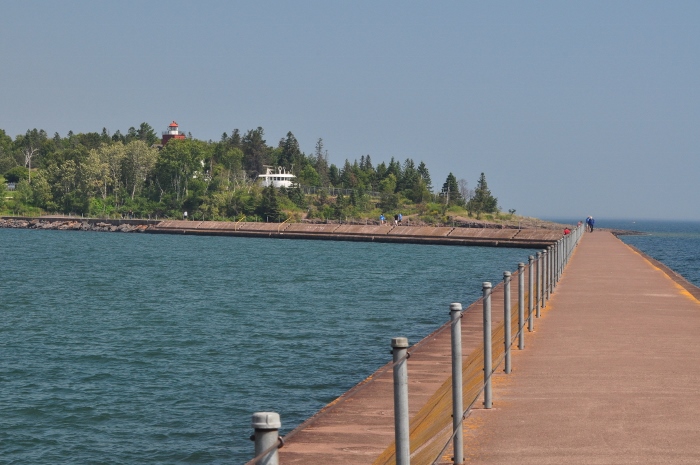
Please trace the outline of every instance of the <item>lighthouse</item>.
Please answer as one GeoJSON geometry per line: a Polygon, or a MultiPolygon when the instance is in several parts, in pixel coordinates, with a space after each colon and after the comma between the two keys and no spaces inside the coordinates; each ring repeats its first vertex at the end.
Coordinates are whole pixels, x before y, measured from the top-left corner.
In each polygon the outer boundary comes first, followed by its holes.
{"type": "Polygon", "coordinates": [[[161,144],[164,146],[171,139],[186,139],[185,135],[179,131],[179,126],[174,120],[168,127],[167,131],[162,132],[162,140],[161,144]]]}

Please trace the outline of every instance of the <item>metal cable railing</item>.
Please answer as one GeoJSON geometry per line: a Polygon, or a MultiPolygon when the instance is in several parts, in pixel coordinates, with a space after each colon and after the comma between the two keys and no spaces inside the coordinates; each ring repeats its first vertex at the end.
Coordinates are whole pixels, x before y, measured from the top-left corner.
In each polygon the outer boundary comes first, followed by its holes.
{"type": "MultiPolygon", "coordinates": [[[[510,373],[510,352],[517,340],[520,349],[524,349],[524,330],[528,326],[528,332],[534,329],[533,317],[539,318],[582,236],[583,228],[579,226],[566,236],[528,260],[528,264],[519,264],[517,272],[504,272],[504,281],[492,289],[490,283],[484,283],[483,295],[462,312],[459,303],[460,316],[443,325],[430,335],[433,337],[460,324],[465,313],[482,305],[484,310],[484,345],[475,347],[467,356],[458,357],[462,366],[461,396],[465,409],[454,412],[452,376],[446,380],[411,419],[405,437],[396,436],[400,444],[395,442],[385,449],[375,461],[374,465],[415,463],[420,464],[435,464],[449,460],[444,456],[457,437],[461,438],[464,422],[469,416],[477,400],[483,395],[485,408],[491,408],[491,383],[493,375],[505,363],[505,373],[510,373]],[[490,324],[491,302],[494,296],[498,297],[497,304],[503,296],[503,317],[492,329],[490,324]],[[511,283],[517,278],[517,293],[510,293],[511,283]],[[514,325],[517,329],[513,335],[510,330],[514,325]],[[460,418],[456,423],[452,421],[452,416],[460,418]]],[[[394,370],[395,390],[397,369],[402,369],[413,351],[429,338],[426,338],[406,351],[406,355],[384,366],[380,370],[324,408],[321,412],[328,411],[349,400],[366,389],[390,370],[394,370]]],[[[282,439],[274,439],[247,464],[277,464],[275,451],[285,443],[282,439]]],[[[287,442],[315,420],[316,416],[308,419],[284,438],[287,442]]],[[[408,411],[407,398],[401,407],[395,405],[395,412],[408,411]]],[[[461,463],[463,457],[453,457],[454,463],[461,463]]]]}

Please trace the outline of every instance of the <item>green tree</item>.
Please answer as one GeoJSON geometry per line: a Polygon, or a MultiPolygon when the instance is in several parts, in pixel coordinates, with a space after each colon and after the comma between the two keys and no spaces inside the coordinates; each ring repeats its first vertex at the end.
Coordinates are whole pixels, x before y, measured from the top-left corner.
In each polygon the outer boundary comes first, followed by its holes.
{"type": "Polygon", "coordinates": [[[464,200],[461,194],[456,177],[450,172],[447,177],[445,182],[443,185],[441,195],[443,196],[445,205],[453,205],[464,206],[464,200]]]}
{"type": "Polygon", "coordinates": [[[380,193],[380,208],[381,208],[387,211],[394,210],[399,206],[399,195],[395,193],[397,181],[395,175],[391,173],[379,183],[380,193]]]}
{"type": "Polygon", "coordinates": [[[191,139],[173,139],[160,151],[154,171],[154,179],[159,191],[159,200],[162,201],[165,195],[174,195],[175,201],[179,203],[186,197],[189,181],[197,170],[201,168],[202,153],[202,143],[191,139]]]}
{"type": "Polygon", "coordinates": [[[7,190],[5,181],[1,176],[0,178],[0,210],[4,207],[5,201],[6,190],[7,190]]]}
{"type": "Polygon", "coordinates": [[[484,172],[481,174],[474,192],[474,196],[469,201],[467,207],[468,211],[476,213],[477,218],[480,218],[480,213],[493,213],[498,211],[498,205],[497,198],[492,195],[487,183],[484,172]]]}
{"type": "Polygon", "coordinates": [[[25,166],[29,169],[28,181],[31,185],[31,178],[32,162],[36,162],[37,160],[42,154],[41,150],[46,140],[47,142],[47,136],[46,131],[34,129],[27,131],[25,135],[16,137],[15,143],[25,166]]]}
{"type": "Polygon", "coordinates": [[[109,174],[109,167],[106,161],[98,150],[91,150],[86,160],[81,165],[81,170],[86,193],[89,197],[100,196],[103,202],[100,204],[106,206],[105,200],[111,191],[110,190],[114,184],[109,174]]]}
{"type": "Polygon", "coordinates": [[[268,148],[263,137],[264,133],[263,128],[259,127],[257,129],[248,131],[242,139],[242,148],[244,155],[244,166],[251,176],[255,176],[264,173],[263,166],[268,164],[268,148]]]}
{"type": "Polygon", "coordinates": [[[16,183],[22,180],[28,180],[29,175],[28,171],[25,167],[21,166],[15,166],[15,167],[7,171],[4,176],[7,182],[12,182],[16,183]]]}
{"type": "Polygon", "coordinates": [[[146,141],[140,140],[135,140],[126,145],[125,149],[122,169],[122,173],[125,187],[130,194],[131,200],[134,200],[137,193],[140,193],[146,181],[155,167],[158,154],[158,150],[150,146],[146,141]]]}
{"type": "Polygon", "coordinates": [[[341,184],[340,171],[336,165],[335,164],[331,164],[328,170],[328,176],[330,184],[335,187],[339,187],[341,184]]]}
{"type": "Polygon", "coordinates": [[[309,164],[310,165],[305,166],[301,173],[298,176],[298,183],[309,186],[321,186],[321,182],[319,174],[316,171],[313,166],[309,164]]]}
{"type": "Polygon", "coordinates": [[[319,177],[319,185],[325,187],[329,185],[330,180],[329,176],[328,153],[324,148],[323,139],[319,138],[315,146],[315,150],[313,158],[313,165],[319,177]]]}
{"type": "Polygon", "coordinates": [[[278,222],[282,220],[281,216],[281,212],[277,196],[276,189],[272,186],[268,186],[263,189],[262,198],[258,211],[261,216],[265,219],[268,219],[274,222],[278,222]]]}
{"type": "Polygon", "coordinates": [[[142,122],[140,125],[138,130],[136,130],[136,139],[140,140],[149,146],[149,147],[159,142],[159,138],[154,130],[147,122],[142,122]]]}
{"type": "Polygon", "coordinates": [[[45,210],[55,210],[56,206],[53,202],[53,197],[50,185],[43,172],[39,172],[35,177],[32,183],[32,204],[45,210]]]}
{"type": "Polygon", "coordinates": [[[422,178],[424,182],[426,189],[431,193],[433,189],[431,178],[427,167],[423,161],[421,161],[417,169],[418,172],[422,178]]]}
{"type": "Polygon", "coordinates": [[[16,166],[17,166],[17,162],[13,154],[13,142],[11,137],[7,135],[4,130],[0,129],[0,174],[4,173],[16,166]]]}
{"type": "Polygon", "coordinates": [[[295,166],[298,173],[303,167],[304,156],[300,149],[299,143],[292,132],[288,132],[285,139],[282,140],[280,145],[281,151],[280,156],[277,163],[288,170],[292,170],[295,166]]]}
{"type": "MultiPolygon", "coordinates": [[[[296,185],[288,190],[288,196],[293,203],[298,207],[304,209],[308,208],[308,203],[304,194],[299,185],[296,185]]],[[[312,167],[308,167],[312,169],[312,167]]]]}
{"type": "Polygon", "coordinates": [[[14,198],[21,204],[27,205],[31,205],[33,201],[33,193],[32,188],[28,181],[29,180],[22,180],[16,185],[14,198]]]}

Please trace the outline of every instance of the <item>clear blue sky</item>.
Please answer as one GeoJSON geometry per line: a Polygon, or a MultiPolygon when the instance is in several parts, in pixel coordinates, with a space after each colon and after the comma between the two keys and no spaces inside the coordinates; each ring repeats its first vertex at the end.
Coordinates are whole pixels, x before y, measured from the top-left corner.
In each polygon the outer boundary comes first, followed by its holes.
{"type": "Polygon", "coordinates": [[[482,171],[502,209],[539,217],[655,218],[700,220],[698,179],[700,171],[700,1],[441,1],[437,2],[373,1],[334,2],[330,1],[71,1],[1,0],[0,5],[0,127],[13,137],[35,127],[54,133],[126,130],[145,121],[161,132],[174,119],[196,138],[218,140],[223,132],[263,127],[270,146],[292,130],[306,153],[312,153],[317,139],[322,137],[331,162],[339,165],[369,153],[375,164],[392,158],[425,161],[438,190],[450,171],[473,187],[482,171]]]}

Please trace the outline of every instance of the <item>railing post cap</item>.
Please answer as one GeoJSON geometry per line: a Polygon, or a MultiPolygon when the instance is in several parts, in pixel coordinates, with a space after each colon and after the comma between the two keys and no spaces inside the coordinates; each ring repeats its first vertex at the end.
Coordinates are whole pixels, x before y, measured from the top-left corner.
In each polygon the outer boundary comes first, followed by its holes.
{"type": "Polygon", "coordinates": [[[504,277],[509,277],[511,276],[511,272],[509,271],[504,271],[503,274],[504,277]]]}
{"type": "Polygon", "coordinates": [[[280,415],[275,412],[257,412],[252,415],[252,427],[257,430],[272,430],[279,429],[281,425],[280,415]]]}
{"type": "Polygon", "coordinates": [[[529,261],[534,261],[535,257],[532,255],[531,254],[528,258],[529,261]]]}
{"type": "Polygon", "coordinates": [[[490,289],[492,286],[491,282],[483,282],[482,287],[485,289],[490,289]]]}
{"type": "Polygon", "coordinates": [[[538,258],[544,253],[542,251],[538,251],[536,254],[538,258]]]}
{"type": "Polygon", "coordinates": [[[405,337],[394,337],[396,338],[392,338],[391,343],[392,348],[408,348],[409,346],[408,339],[405,337]]]}
{"type": "Polygon", "coordinates": [[[451,303],[450,306],[450,310],[451,312],[458,311],[462,311],[462,304],[460,303],[451,303]]]}
{"type": "Polygon", "coordinates": [[[518,263],[518,268],[521,269],[525,267],[525,263],[521,262],[518,263]]]}

